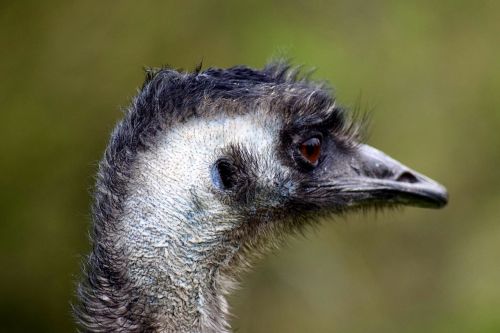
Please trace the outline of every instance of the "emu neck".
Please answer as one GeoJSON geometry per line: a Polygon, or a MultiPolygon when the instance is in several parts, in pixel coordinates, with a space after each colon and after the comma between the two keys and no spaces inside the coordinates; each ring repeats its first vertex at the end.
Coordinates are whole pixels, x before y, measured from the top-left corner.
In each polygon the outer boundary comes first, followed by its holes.
{"type": "MultiPolygon", "coordinates": [[[[101,224],[117,226],[109,234],[113,250],[123,262],[128,292],[120,292],[127,304],[118,304],[117,309],[134,307],[133,316],[139,318],[147,318],[148,324],[159,332],[228,332],[226,320],[227,306],[224,296],[230,286],[230,279],[237,267],[233,260],[240,252],[241,240],[234,234],[244,223],[240,214],[214,196],[210,169],[216,158],[213,153],[230,142],[241,142],[260,133],[258,142],[267,147],[271,141],[264,130],[258,131],[261,127],[249,125],[247,119],[233,118],[226,120],[190,122],[158,137],[156,143],[135,157],[126,178],[126,190],[117,205],[119,212],[116,221],[107,221],[101,224]],[[238,133],[232,137],[227,133],[238,133]]],[[[118,314],[113,316],[121,320],[123,316],[118,314]]]]}
{"type": "Polygon", "coordinates": [[[238,242],[228,237],[227,229],[233,227],[226,217],[207,212],[213,204],[199,197],[192,189],[173,185],[167,170],[163,171],[160,166],[163,161],[157,157],[150,162],[142,166],[141,171],[129,185],[129,194],[124,203],[123,216],[118,222],[119,228],[116,239],[116,245],[124,255],[127,269],[127,275],[139,304],[146,304],[144,314],[160,332],[226,332],[228,325],[226,321],[227,305],[224,297],[228,286],[223,271],[230,271],[229,263],[238,249],[238,242]]]}
{"type": "Polygon", "coordinates": [[[182,216],[168,214],[159,209],[153,198],[130,206],[131,210],[126,220],[122,221],[124,229],[122,239],[126,239],[123,244],[128,264],[128,276],[136,291],[140,302],[147,303],[148,315],[159,332],[225,332],[228,326],[225,318],[227,313],[227,304],[224,297],[227,287],[222,272],[237,250],[237,245],[227,240],[221,239],[217,233],[208,238],[206,231],[198,227],[202,225],[202,221],[187,220],[182,216]]]}

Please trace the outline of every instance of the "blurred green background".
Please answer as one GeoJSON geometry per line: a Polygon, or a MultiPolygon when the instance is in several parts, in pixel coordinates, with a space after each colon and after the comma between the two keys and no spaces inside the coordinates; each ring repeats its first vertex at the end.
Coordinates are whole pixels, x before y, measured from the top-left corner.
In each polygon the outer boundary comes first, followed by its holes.
{"type": "Polygon", "coordinates": [[[112,128],[144,78],[142,67],[168,64],[192,70],[202,59],[204,67],[243,64],[260,67],[275,54],[287,54],[296,63],[318,68],[315,77],[328,79],[335,86],[341,103],[373,110],[370,143],[448,186],[452,201],[444,210],[437,211],[408,208],[401,211],[361,215],[326,223],[303,238],[292,240],[284,249],[264,260],[243,279],[242,289],[232,296],[235,332],[500,332],[500,75],[500,1],[404,1],[178,1],[86,1],[1,1],[0,6],[0,135],[1,143],[0,168],[0,311],[2,332],[74,332],[69,306],[82,257],[89,249],[88,240],[90,193],[96,168],[112,128]]]}

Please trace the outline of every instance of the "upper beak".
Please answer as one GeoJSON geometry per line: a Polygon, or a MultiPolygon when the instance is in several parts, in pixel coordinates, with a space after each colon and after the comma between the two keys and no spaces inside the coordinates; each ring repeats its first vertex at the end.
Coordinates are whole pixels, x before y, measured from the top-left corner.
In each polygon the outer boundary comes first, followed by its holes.
{"type": "Polygon", "coordinates": [[[411,169],[380,151],[368,145],[360,145],[354,153],[331,166],[332,170],[325,170],[324,176],[313,182],[307,182],[301,195],[302,200],[317,207],[329,207],[343,209],[350,207],[365,206],[381,204],[398,204],[434,208],[440,208],[446,205],[448,200],[447,190],[443,186],[431,179],[411,169]]]}
{"type": "Polygon", "coordinates": [[[368,145],[361,145],[358,149],[357,157],[351,160],[350,166],[352,175],[339,180],[342,185],[342,192],[350,197],[354,205],[373,202],[401,204],[433,208],[440,208],[446,205],[448,200],[448,194],[445,187],[433,180],[411,169],[380,151],[368,145]]]}

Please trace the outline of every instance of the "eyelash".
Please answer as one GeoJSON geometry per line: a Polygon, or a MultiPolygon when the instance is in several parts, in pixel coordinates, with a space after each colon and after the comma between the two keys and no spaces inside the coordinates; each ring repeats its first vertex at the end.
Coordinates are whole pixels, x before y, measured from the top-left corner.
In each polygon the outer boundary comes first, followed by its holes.
{"type": "Polygon", "coordinates": [[[320,124],[320,130],[332,137],[338,146],[345,149],[350,150],[355,148],[362,142],[365,135],[365,131],[369,123],[369,113],[362,112],[357,108],[350,111],[348,109],[338,106],[336,106],[331,112],[327,119],[320,124]]]}

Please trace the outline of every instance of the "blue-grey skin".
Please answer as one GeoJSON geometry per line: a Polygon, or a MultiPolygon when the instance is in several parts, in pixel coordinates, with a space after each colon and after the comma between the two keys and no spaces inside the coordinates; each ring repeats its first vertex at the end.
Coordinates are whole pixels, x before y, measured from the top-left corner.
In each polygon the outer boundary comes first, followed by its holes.
{"type": "Polygon", "coordinates": [[[284,63],[272,63],[260,71],[241,66],[225,69],[210,69],[188,73],[166,68],[149,72],[146,81],[122,120],[115,129],[99,167],[93,208],[92,251],[85,266],[83,279],[78,288],[79,303],[75,308],[75,316],[83,332],[228,332],[226,295],[232,288],[238,273],[249,267],[255,258],[281,243],[285,236],[326,217],[363,207],[405,204],[439,208],[446,204],[448,194],[442,186],[406,167],[376,149],[360,143],[357,124],[351,120],[346,110],[336,105],[331,91],[324,83],[312,82],[284,63]],[[319,161],[312,163],[301,151],[302,144],[312,137],[321,143],[319,161]]]}

